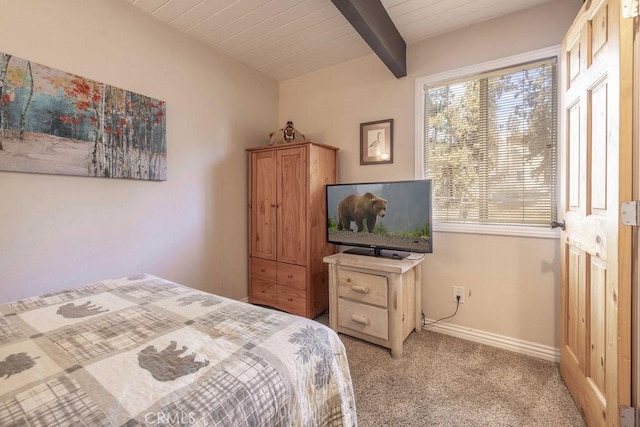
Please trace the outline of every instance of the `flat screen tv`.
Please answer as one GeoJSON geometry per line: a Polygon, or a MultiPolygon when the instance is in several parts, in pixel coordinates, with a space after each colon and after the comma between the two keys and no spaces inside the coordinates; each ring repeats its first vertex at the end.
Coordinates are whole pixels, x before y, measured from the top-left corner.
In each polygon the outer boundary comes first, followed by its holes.
{"type": "Polygon", "coordinates": [[[384,256],[394,258],[404,258],[413,253],[429,253],[433,252],[432,227],[432,191],[431,180],[404,181],[338,184],[326,185],[327,227],[327,241],[334,244],[357,247],[346,252],[375,256],[384,256]]]}

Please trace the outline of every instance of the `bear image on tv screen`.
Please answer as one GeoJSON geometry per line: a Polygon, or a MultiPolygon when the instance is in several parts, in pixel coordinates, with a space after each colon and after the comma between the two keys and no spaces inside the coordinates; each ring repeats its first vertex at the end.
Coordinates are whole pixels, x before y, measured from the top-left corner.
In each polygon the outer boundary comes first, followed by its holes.
{"type": "Polygon", "coordinates": [[[373,233],[378,215],[384,218],[387,207],[387,201],[369,192],[362,195],[350,194],[344,197],[338,205],[338,219],[337,230],[351,230],[351,222],[354,221],[357,227],[357,232],[364,232],[364,222],[366,219],[367,229],[369,233],[373,233]]]}

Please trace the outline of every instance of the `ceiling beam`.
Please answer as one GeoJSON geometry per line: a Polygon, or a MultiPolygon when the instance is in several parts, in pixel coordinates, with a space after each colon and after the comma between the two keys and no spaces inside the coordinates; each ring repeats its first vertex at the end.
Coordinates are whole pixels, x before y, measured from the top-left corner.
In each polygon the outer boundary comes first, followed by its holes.
{"type": "Polygon", "coordinates": [[[384,63],[397,78],[407,76],[406,63],[406,44],[385,9],[380,0],[331,0],[338,9],[345,17],[384,63]]]}

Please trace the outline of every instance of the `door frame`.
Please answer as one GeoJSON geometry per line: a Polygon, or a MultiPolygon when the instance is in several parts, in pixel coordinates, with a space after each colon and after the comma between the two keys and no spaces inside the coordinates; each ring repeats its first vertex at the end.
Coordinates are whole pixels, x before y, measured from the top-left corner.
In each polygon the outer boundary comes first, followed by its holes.
{"type": "MultiPolygon", "coordinates": [[[[620,202],[628,200],[640,200],[635,194],[640,190],[636,176],[640,171],[635,157],[638,152],[637,108],[638,88],[638,56],[636,35],[638,31],[638,18],[622,18],[622,1],[620,1],[619,15],[620,57],[620,94],[630,93],[628,97],[620,96],[620,159],[631,159],[620,163],[620,176],[628,176],[631,180],[628,190],[628,199],[621,194],[620,202]],[[629,139],[629,143],[624,142],[625,137],[629,139]]],[[[634,326],[638,318],[637,305],[633,295],[639,287],[635,274],[637,269],[636,262],[638,227],[631,228],[620,224],[619,246],[628,245],[630,253],[619,252],[619,256],[624,255],[619,260],[620,267],[629,262],[629,266],[620,269],[619,277],[618,304],[629,304],[626,317],[618,317],[618,341],[627,342],[628,346],[618,347],[618,406],[633,404],[633,396],[639,384],[634,385],[634,376],[638,376],[637,369],[633,369],[639,354],[633,349],[637,342],[637,330],[634,326]],[[629,282],[624,286],[620,285],[628,278],[629,282]]],[[[624,185],[621,180],[620,185],[624,185]]]]}
{"type": "MultiPolygon", "coordinates": [[[[633,262],[632,269],[633,273],[632,288],[632,346],[631,355],[632,387],[631,406],[640,407],[640,227],[634,227],[632,247],[633,255],[633,262]]],[[[634,17],[633,22],[633,37],[634,51],[633,66],[634,70],[633,93],[633,172],[633,200],[640,200],[640,17],[634,17]]]]}

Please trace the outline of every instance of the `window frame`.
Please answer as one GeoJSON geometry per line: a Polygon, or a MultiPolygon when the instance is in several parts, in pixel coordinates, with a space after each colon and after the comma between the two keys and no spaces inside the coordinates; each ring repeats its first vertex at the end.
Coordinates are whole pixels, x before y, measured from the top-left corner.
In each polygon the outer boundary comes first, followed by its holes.
{"type": "MultiPolygon", "coordinates": [[[[557,65],[559,71],[563,60],[561,45],[548,47],[464,67],[416,78],[415,83],[415,179],[424,179],[424,126],[424,86],[450,82],[454,80],[471,77],[494,70],[502,69],[525,63],[556,57],[557,65]]],[[[436,232],[448,232],[478,234],[529,237],[559,239],[560,235],[560,229],[543,228],[538,226],[479,224],[444,222],[434,220],[432,229],[436,232]]],[[[556,183],[556,202],[559,215],[561,210],[559,189],[560,181],[560,166],[562,158],[559,141],[562,136],[558,131],[556,143],[557,161],[556,172],[557,176],[556,183]]],[[[560,123],[561,117],[559,104],[558,103],[557,114],[558,129],[561,129],[560,123]]],[[[561,73],[557,72],[558,80],[556,87],[560,88],[561,73]]]]}

